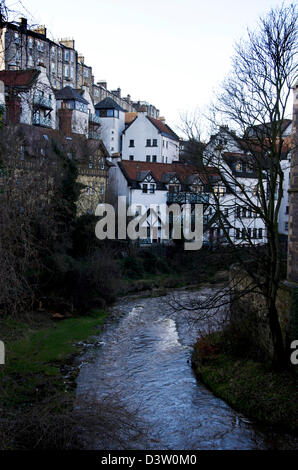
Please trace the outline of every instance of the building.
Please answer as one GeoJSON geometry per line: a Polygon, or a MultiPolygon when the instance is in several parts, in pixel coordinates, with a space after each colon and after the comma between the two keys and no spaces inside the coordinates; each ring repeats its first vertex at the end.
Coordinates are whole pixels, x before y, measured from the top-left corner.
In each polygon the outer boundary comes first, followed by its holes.
{"type": "MultiPolygon", "coordinates": [[[[136,214],[149,214],[146,223],[146,237],[140,241],[143,243],[161,242],[161,227],[162,223],[166,223],[166,214],[163,212],[165,207],[174,204],[181,206],[186,203],[190,203],[192,210],[197,202],[207,207],[210,193],[207,188],[205,175],[201,173],[193,166],[176,163],[157,163],[138,161],[122,160],[110,168],[109,179],[109,189],[114,198],[108,201],[116,206],[118,196],[126,197],[126,208],[133,206],[136,214]],[[155,222],[152,218],[156,217],[148,211],[153,207],[157,216],[155,222]]],[[[170,226],[170,239],[172,235],[170,226]]]]}
{"type": "Polygon", "coordinates": [[[122,134],[125,128],[125,113],[124,109],[119,106],[116,101],[108,97],[95,105],[95,113],[99,120],[100,124],[100,130],[101,138],[105,145],[110,155],[119,154],[122,150],[122,134]]]}
{"type": "Polygon", "coordinates": [[[42,63],[46,69],[46,72],[52,87],[55,89],[61,89],[67,86],[77,89],[87,87],[94,103],[96,104],[106,98],[112,98],[122,108],[126,111],[135,111],[141,103],[145,103],[150,114],[154,117],[158,117],[158,110],[152,105],[146,102],[133,102],[129,94],[127,97],[121,97],[121,88],[111,91],[107,89],[107,82],[103,80],[95,82],[91,66],[86,64],[84,56],[76,50],[74,39],[61,39],[53,40],[47,37],[47,27],[41,26],[30,28],[26,18],[20,18],[19,22],[2,22],[0,25],[0,70],[22,70],[36,68],[42,63]]]}
{"type": "Polygon", "coordinates": [[[260,205],[258,194],[258,177],[248,150],[243,140],[237,137],[235,133],[231,132],[227,126],[222,126],[217,134],[212,136],[203,153],[204,164],[212,166],[217,169],[220,175],[218,181],[213,182],[217,198],[214,201],[210,200],[209,214],[205,214],[208,218],[205,230],[205,240],[209,239],[209,243],[225,243],[228,236],[233,244],[258,244],[267,242],[267,236],[264,223],[257,210],[260,205]],[[221,224],[217,219],[219,215],[220,208],[221,224]]]}
{"type": "Polygon", "coordinates": [[[39,65],[38,69],[14,70],[0,71],[0,80],[4,82],[5,88],[5,95],[6,111],[8,115],[8,121],[11,123],[21,123],[51,128],[56,129],[56,101],[54,92],[47,76],[45,67],[39,65]]]}
{"type": "Polygon", "coordinates": [[[122,136],[122,160],[139,161],[158,163],[171,163],[179,161],[179,138],[165,122],[147,115],[146,108],[141,108],[139,112],[134,117],[130,114],[129,118],[133,118],[127,124],[122,136]]]}

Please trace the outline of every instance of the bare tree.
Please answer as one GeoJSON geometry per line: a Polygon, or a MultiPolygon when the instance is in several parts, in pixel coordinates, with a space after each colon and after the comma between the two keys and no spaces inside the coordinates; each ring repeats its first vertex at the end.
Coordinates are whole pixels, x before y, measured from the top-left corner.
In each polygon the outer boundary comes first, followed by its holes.
{"type": "Polygon", "coordinates": [[[211,194],[210,205],[212,209],[212,216],[209,221],[209,227],[215,224],[220,231],[224,244],[230,245],[237,255],[240,265],[264,300],[273,344],[273,364],[281,369],[286,363],[285,349],[276,305],[278,289],[282,278],[282,262],[280,238],[278,227],[278,217],[283,195],[284,172],[283,163],[295,143],[283,135],[285,119],[289,110],[290,93],[297,77],[297,13],[294,5],[283,6],[271,10],[266,16],[260,19],[258,26],[254,31],[248,30],[248,38],[236,44],[232,71],[223,84],[212,110],[213,122],[228,124],[232,130],[221,125],[221,132],[212,138],[204,153],[205,174],[211,194]],[[255,220],[259,220],[265,230],[259,240],[256,236],[255,220]],[[246,246],[242,251],[237,248],[240,242],[246,246]],[[215,169],[211,174],[207,168],[211,166],[215,169]],[[236,144],[239,154],[232,149],[236,144]]]}

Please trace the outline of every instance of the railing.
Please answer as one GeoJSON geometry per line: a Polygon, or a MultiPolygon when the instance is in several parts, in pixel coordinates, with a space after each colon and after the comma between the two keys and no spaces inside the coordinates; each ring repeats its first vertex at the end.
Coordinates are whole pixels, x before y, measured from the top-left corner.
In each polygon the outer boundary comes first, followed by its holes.
{"type": "Polygon", "coordinates": [[[51,119],[50,119],[46,117],[36,115],[34,116],[33,117],[33,124],[39,126],[43,127],[47,127],[51,128],[52,127],[52,123],[51,119]]]}
{"type": "Polygon", "coordinates": [[[33,100],[34,104],[39,106],[40,107],[47,109],[53,109],[53,107],[52,100],[43,96],[35,95],[33,100]]]}
{"type": "Polygon", "coordinates": [[[205,193],[201,193],[181,192],[168,192],[167,195],[167,202],[170,203],[176,203],[180,204],[191,203],[208,203],[209,199],[209,195],[205,193]]]}
{"type": "Polygon", "coordinates": [[[96,115],[92,114],[89,114],[89,122],[93,123],[100,124],[101,120],[100,122],[100,117],[96,115]]]}

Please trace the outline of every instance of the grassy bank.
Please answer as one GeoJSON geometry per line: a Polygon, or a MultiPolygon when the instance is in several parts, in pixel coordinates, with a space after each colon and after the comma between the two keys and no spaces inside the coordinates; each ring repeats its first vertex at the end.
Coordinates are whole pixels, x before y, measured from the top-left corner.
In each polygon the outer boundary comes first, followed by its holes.
{"type": "Polygon", "coordinates": [[[67,447],[66,442],[70,440],[72,446],[74,438],[71,434],[71,413],[74,394],[74,379],[77,374],[77,369],[73,367],[66,380],[65,373],[65,364],[72,364],[74,356],[81,352],[81,346],[76,343],[87,340],[91,336],[99,333],[107,314],[101,310],[93,310],[92,314],[58,321],[54,321],[46,314],[37,313],[17,319],[3,318],[0,321],[1,340],[5,342],[6,363],[0,367],[0,449],[43,447],[67,447]]]}
{"type": "Polygon", "coordinates": [[[217,333],[198,341],[195,346],[192,358],[193,367],[198,377],[218,396],[223,399],[234,408],[248,417],[263,424],[271,426],[279,430],[287,431],[298,434],[298,401],[297,384],[294,376],[289,372],[276,373],[265,365],[247,358],[237,358],[224,351],[223,336],[217,333]]]}

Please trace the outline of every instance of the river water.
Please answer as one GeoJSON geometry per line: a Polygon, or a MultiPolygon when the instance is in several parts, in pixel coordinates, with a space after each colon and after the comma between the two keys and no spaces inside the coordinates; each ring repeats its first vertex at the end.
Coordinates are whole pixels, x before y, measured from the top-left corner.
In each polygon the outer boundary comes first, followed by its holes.
{"type": "MultiPolygon", "coordinates": [[[[201,383],[197,381],[191,367],[190,358],[193,345],[200,331],[216,327],[216,318],[211,321],[211,325],[204,320],[193,323],[194,313],[181,309],[173,308],[174,299],[184,304],[197,297],[204,298],[212,293],[212,289],[207,287],[197,292],[191,292],[180,290],[162,297],[138,298],[129,298],[119,301],[114,308],[114,314],[121,319],[107,327],[99,339],[101,346],[81,357],[80,373],[77,380],[77,399],[81,402],[91,396],[93,401],[104,404],[105,409],[109,410],[106,417],[99,416],[98,421],[107,420],[111,426],[108,435],[103,436],[104,429],[96,433],[96,418],[93,432],[89,430],[89,448],[100,449],[169,449],[173,450],[230,449],[298,449],[298,439],[288,435],[281,435],[260,428],[214,395],[201,383]]],[[[224,314],[220,313],[218,319],[224,314]]]]}

